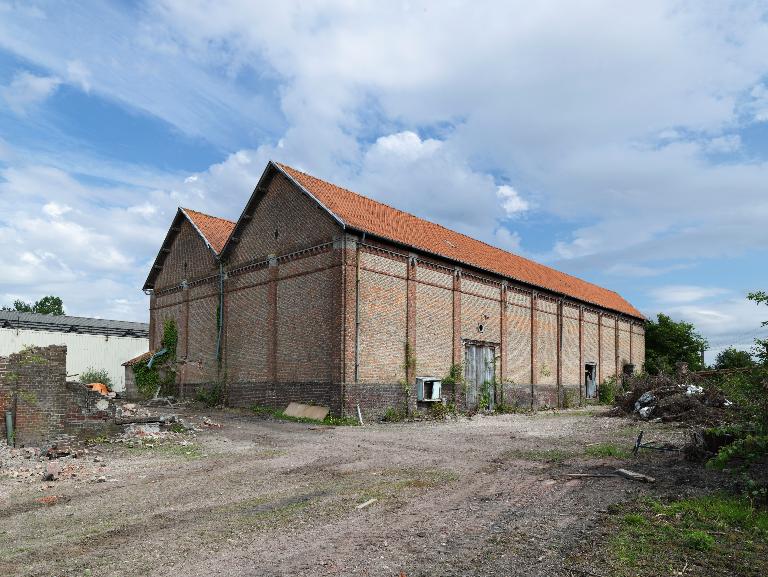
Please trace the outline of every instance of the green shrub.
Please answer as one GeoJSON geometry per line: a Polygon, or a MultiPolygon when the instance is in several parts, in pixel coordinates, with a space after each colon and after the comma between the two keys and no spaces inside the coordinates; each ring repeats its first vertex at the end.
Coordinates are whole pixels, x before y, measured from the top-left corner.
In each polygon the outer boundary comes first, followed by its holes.
{"type": "Polygon", "coordinates": [[[215,407],[223,404],[223,400],[224,396],[223,391],[223,387],[218,382],[210,388],[202,388],[198,390],[195,397],[197,401],[201,402],[210,407],[215,407]]]}
{"type": "Polygon", "coordinates": [[[405,412],[401,409],[393,407],[388,407],[383,415],[381,420],[385,422],[400,422],[405,420],[406,416],[405,412]]]}
{"type": "Polygon", "coordinates": [[[768,454],[768,435],[747,435],[746,437],[737,439],[731,443],[720,448],[716,456],[707,463],[707,466],[718,469],[723,469],[730,463],[735,460],[741,461],[745,465],[765,458],[768,454]]]}
{"type": "Polygon", "coordinates": [[[738,407],[738,416],[741,421],[750,423],[759,433],[768,434],[768,367],[759,367],[752,370],[727,374],[715,379],[715,383],[721,388],[726,398],[738,407]]]}
{"type": "Polygon", "coordinates": [[[572,408],[577,405],[577,401],[576,392],[572,389],[564,389],[562,392],[562,396],[561,407],[567,409],[572,408]]]}
{"type": "Polygon", "coordinates": [[[613,405],[620,391],[620,385],[615,376],[612,376],[605,379],[598,387],[598,399],[600,404],[613,405]]]}
{"type": "Polygon", "coordinates": [[[683,541],[687,547],[700,551],[707,551],[712,548],[715,542],[714,538],[705,531],[695,530],[684,533],[683,541]]]}
{"type": "Polygon", "coordinates": [[[85,384],[96,383],[101,383],[107,386],[111,391],[112,387],[112,382],[106,369],[98,369],[91,367],[89,367],[80,373],[80,382],[85,384]]]}
{"type": "Polygon", "coordinates": [[[436,402],[431,404],[429,411],[430,418],[437,420],[445,420],[449,413],[448,407],[441,402],[436,402]]]}

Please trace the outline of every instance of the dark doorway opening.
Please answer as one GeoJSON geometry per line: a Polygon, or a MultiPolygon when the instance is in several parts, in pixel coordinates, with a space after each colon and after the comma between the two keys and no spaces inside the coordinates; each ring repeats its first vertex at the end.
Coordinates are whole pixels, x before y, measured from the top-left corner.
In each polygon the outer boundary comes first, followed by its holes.
{"type": "Polygon", "coordinates": [[[597,363],[586,363],[584,367],[584,375],[585,397],[589,399],[597,397],[597,363]]]}

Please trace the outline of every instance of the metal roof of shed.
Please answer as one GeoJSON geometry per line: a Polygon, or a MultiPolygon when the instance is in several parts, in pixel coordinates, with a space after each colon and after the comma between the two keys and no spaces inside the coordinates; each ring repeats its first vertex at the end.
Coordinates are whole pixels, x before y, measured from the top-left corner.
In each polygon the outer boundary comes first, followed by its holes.
{"type": "Polygon", "coordinates": [[[88,334],[142,338],[148,338],[149,327],[147,323],[80,317],[61,315],[62,316],[12,311],[0,311],[0,328],[46,331],[80,334],[88,334]]]}

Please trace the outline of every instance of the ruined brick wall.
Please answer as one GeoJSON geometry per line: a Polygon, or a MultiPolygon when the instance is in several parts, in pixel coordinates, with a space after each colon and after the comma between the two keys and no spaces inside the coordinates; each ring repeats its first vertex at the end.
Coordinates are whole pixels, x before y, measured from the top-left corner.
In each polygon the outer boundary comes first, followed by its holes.
{"type": "Polygon", "coordinates": [[[6,410],[14,410],[15,444],[19,446],[44,445],[85,436],[103,434],[112,427],[115,407],[107,398],[84,388],[80,383],[66,383],[66,346],[50,346],[41,348],[30,348],[0,360],[0,414],[4,415],[6,410]]]}

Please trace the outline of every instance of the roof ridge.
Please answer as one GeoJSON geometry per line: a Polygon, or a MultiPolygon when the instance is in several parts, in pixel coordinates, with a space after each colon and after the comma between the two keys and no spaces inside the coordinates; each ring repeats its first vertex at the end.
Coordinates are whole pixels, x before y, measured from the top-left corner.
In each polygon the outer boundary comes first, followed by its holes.
{"type": "Polygon", "coordinates": [[[411,216],[442,227],[452,232],[456,232],[438,223],[434,223],[416,215],[403,210],[381,201],[375,199],[352,190],[323,179],[301,170],[292,167],[283,163],[276,163],[278,166],[300,173],[310,178],[317,180],[346,192],[357,196],[366,200],[371,201],[403,214],[411,216]]]}
{"type": "Polygon", "coordinates": [[[225,221],[232,224],[236,224],[236,222],[225,218],[213,215],[197,210],[181,206],[177,207],[185,212],[191,212],[202,215],[207,217],[225,221]]]}
{"type": "MultiPolygon", "coordinates": [[[[276,162],[277,166],[305,175],[305,176],[363,199],[367,201],[372,202],[404,215],[414,218],[440,228],[448,233],[458,235],[473,242],[481,243],[485,246],[523,260],[536,266],[544,267],[562,276],[612,293],[623,299],[619,293],[577,276],[562,271],[529,258],[510,251],[450,228],[437,222],[432,221],[349,189],[290,166],[283,163],[276,162]]],[[[443,257],[452,260],[457,259],[447,256],[443,257]]],[[[470,263],[466,263],[472,266],[477,266],[470,263]]]]}

